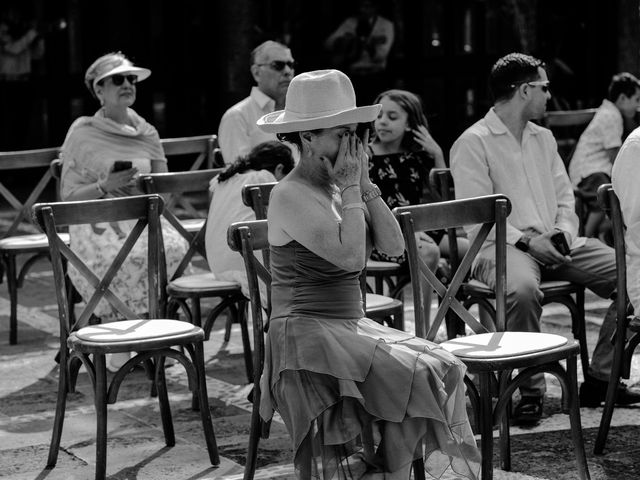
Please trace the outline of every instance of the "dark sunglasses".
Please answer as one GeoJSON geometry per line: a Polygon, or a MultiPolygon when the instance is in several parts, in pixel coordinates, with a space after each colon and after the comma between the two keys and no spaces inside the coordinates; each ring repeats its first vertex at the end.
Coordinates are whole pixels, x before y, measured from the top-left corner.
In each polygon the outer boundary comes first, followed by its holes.
{"type": "Polygon", "coordinates": [[[291,70],[295,70],[296,65],[296,61],[273,61],[269,63],[257,64],[255,65],[260,66],[269,66],[272,70],[276,71],[280,71],[284,70],[285,67],[289,67],[291,70]]]}
{"type": "Polygon", "coordinates": [[[514,88],[518,87],[523,84],[525,84],[532,87],[540,87],[541,90],[545,93],[549,92],[550,90],[550,83],[547,79],[547,81],[537,81],[523,82],[519,84],[514,84],[510,85],[510,88],[514,88]]]}
{"type": "Polygon", "coordinates": [[[138,78],[136,75],[132,74],[128,75],[119,74],[115,74],[110,77],[112,81],[112,82],[115,86],[119,86],[123,85],[125,78],[129,83],[129,84],[133,85],[137,84],[138,78]]]}

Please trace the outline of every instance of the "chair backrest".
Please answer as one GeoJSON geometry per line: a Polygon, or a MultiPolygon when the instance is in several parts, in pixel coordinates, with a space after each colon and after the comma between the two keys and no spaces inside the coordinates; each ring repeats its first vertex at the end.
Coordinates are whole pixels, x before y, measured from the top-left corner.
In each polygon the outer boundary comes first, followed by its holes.
{"type": "Polygon", "coordinates": [[[243,187],[242,192],[242,198],[244,205],[252,208],[258,220],[265,219],[267,218],[267,213],[269,202],[271,192],[276,184],[274,181],[270,183],[256,184],[248,184],[243,187]]]}
{"type": "Polygon", "coordinates": [[[495,322],[497,331],[505,331],[506,275],[506,218],[510,212],[511,204],[505,195],[491,195],[482,197],[428,204],[395,208],[394,213],[400,224],[404,235],[413,291],[416,335],[433,341],[448,311],[453,310],[458,317],[476,333],[487,332],[486,328],[476,319],[469,312],[456,297],[458,290],[468,274],[474,260],[491,230],[495,227],[496,271],[496,317],[495,322]],[[471,243],[468,250],[446,288],[419,256],[414,232],[458,228],[481,223],[481,228],[471,243]],[[427,324],[426,306],[423,296],[425,280],[433,288],[442,300],[431,325],[427,324]]]}
{"type": "Polygon", "coordinates": [[[0,179],[6,179],[7,172],[12,170],[17,171],[28,170],[36,178],[43,171],[37,182],[24,201],[17,199],[23,195],[24,183],[15,181],[18,185],[0,183],[0,198],[8,203],[11,210],[10,226],[0,229],[0,239],[15,235],[27,225],[31,225],[31,208],[38,200],[42,201],[41,196],[53,177],[50,168],[51,162],[59,157],[59,148],[46,148],[42,149],[7,152],[0,152],[0,179]]]}
{"type": "MultiPolygon", "coordinates": [[[[197,171],[164,173],[147,174],[139,176],[138,183],[141,190],[148,194],[165,194],[208,191],[210,181],[224,169],[218,168],[197,171]]],[[[186,230],[172,209],[168,201],[163,211],[163,215],[167,220],[186,240],[189,244],[189,248],[172,276],[171,280],[174,280],[182,275],[196,254],[200,255],[206,260],[205,234],[206,230],[206,221],[198,232],[190,232],[186,230]]]]}
{"type": "MultiPolygon", "coordinates": [[[[432,168],[429,174],[429,181],[431,192],[442,201],[449,201],[455,199],[455,193],[453,177],[449,168],[432,168]]],[[[451,228],[447,230],[447,237],[449,249],[449,262],[453,271],[457,270],[460,261],[458,247],[456,228],[451,228]]]]}
{"type": "Polygon", "coordinates": [[[95,308],[103,298],[122,315],[129,319],[141,318],[115,295],[109,287],[137,241],[147,241],[148,307],[149,318],[157,318],[161,317],[166,280],[166,271],[162,252],[162,240],[159,217],[163,208],[163,200],[157,195],[148,195],[89,201],[45,203],[33,205],[33,220],[47,236],[53,269],[60,320],[61,344],[66,346],[66,337],[77,325],[82,326],[88,324],[95,308]],[[60,237],[58,231],[60,227],[124,221],[125,220],[137,220],[118,253],[102,278],[98,277],[72,249],[73,242],[69,247],[60,237]],[[74,324],[70,324],[71,318],[65,285],[65,269],[63,265],[63,258],[82,275],[95,290],[74,324]],[[147,238],[141,236],[147,226],[147,238]]]}
{"type": "Polygon", "coordinates": [[[616,262],[617,293],[616,300],[616,309],[618,318],[624,318],[627,314],[627,278],[625,234],[626,227],[623,218],[619,200],[611,184],[602,184],[597,191],[599,205],[611,220],[616,262]]]}
{"type": "Polygon", "coordinates": [[[218,147],[216,135],[202,135],[198,136],[160,139],[162,146],[170,166],[174,170],[187,171],[199,170],[203,168],[209,169],[215,166],[220,167],[224,165],[216,165],[216,156],[215,152],[218,147]],[[172,165],[179,162],[183,163],[186,157],[191,163],[187,162],[188,168],[181,168],[177,165],[172,165]]]}
{"type": "Polygon", "coordinates": [[[229,226],[227,238],[229,247],[234,251],[242,253],[249,286],[253,330],[254,334],[254,374],[258,379],[263,371],[264,353],[264,339],[263,334],[266,330],[267,325],[263,317],[263,312],[270,313],[271,283],[271,275],[268,269],[258,259],[254,253],[259,250],[263,251],[269,248],[268,239],[268,229],[267,220],[250,221],[233,223],[229,226]],[[260,280],[265,284],[267,293],[266,298],[267,305],[263,305],[259,284],[260,280]]]}
{"type": "Polygon", "coordinates": [[[556,139],[558,146],[558,150],[566,166],[568,166],[579,138],[583,131],[593,118],[597,109],[595,108],[560,111],[550,111],[546,113],[541,122],[545,127],[552,130],[556,139]]]}

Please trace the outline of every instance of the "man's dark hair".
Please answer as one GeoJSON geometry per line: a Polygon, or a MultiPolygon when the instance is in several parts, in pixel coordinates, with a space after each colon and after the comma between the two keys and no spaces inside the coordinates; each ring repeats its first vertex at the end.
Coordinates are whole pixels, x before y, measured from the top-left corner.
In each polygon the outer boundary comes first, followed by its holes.
{"type": "Polygon", "coordinates": [[[538,68],[544,68],[544,63],[540,60],[532,56],[520,53],[511,53],[499,59],[492,67],[489,78],[489,85],[494,101],[508,100],[512,97],[518,86],[524,83],[537,80],[539,76],[538,68]]]}
{"type": "Polygon", "coordinates": [[[622,72],[613,76],[608,88],[607,99],[613,102],[615,102],[622,93],[627,97],[633,96],[640,87],[640,81],[633,74],[626,72],[622,72]]]}

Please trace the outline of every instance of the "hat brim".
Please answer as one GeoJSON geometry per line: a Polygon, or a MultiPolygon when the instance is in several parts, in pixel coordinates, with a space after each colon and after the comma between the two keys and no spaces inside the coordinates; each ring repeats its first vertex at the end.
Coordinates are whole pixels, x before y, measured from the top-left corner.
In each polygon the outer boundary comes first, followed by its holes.
{"type": "Polygon", "coordinates": [[[279,110],[263,116],[257,122],[258,127],[263,131],[267,133],[286,133],[319,129],[330,128],[348,124],[372,122],[377,116],[382,106],[379,104],[376,105],[357,107],[331,115],[306,119],[298,118],[286,118],[285,110],[279,110]]]}
{"type": "Polygon", "coordinates": [[[136,75],[138,82],[142,81],[148,78],[151,74],[151,70],[145,68],[128,65],[121,65],[105,73],[100,76],[96,77],[93,82],[93,86],[97,85],[98,82],[110,76],[118,74],[124,74],[124,73],[136,75]]]}

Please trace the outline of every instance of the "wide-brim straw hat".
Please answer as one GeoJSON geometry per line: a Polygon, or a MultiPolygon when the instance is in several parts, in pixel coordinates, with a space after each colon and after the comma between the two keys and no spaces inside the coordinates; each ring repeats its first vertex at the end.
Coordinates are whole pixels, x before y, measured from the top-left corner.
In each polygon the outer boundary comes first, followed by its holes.
{"type": "Polygon", "coordinates": [[[292,79],[287,91],[284,110],[276,111],[262,117],[256,122],[260,129],[268,133],[284,133],[329,128],[347,124],[371,122],[376,118],[381,108],[381,104],[357,107],[355,94],[352,83],[346,74],[337,70],[319,70],[302,73],[292,79]]]}

